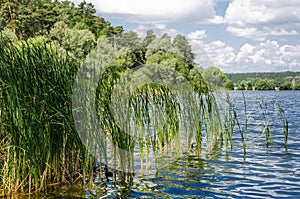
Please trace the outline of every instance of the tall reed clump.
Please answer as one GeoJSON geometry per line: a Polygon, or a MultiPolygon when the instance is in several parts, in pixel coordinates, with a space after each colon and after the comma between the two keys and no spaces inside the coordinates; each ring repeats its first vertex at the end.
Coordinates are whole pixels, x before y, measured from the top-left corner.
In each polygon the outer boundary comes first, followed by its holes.
{"type": "MultiPolygon", "coordinates": [[[[174,158],[176,154],[181,154],[191,149],[192,140],[196,140],[192,147],[199,156],[203,147],[203,139],[207,138],[207,144],[208,150],[213,149],[219,141],[222,125],[217,104],[213,94],[208,89],[200,74],[195,75],[191,75],[186,78],[183,72],[171,65],[181,59],[179,56],[159,51],[148,56],[146,60],[140,59],[130,62],[134,58],[146,57],[141,55],[144,51],[137,50],[130,51],[125,55],[118,58],[102,71],[96,92],[96,105],[98,118],[101,132],[109,132],[104,134],[113,145],[114,155],[118,161],[117,165],[122,171],[126,170],[131,173],[134,167],[132,157],[136,149],[142,154],[147,157],[149,153],[159,154],[167,157],[174,158]],[[173,62],[168,62],[168,58],[173,62]],[[153,62],[150,61],[153,57],[153,62]]],[[[182,65],[175,63],[174,65],[180,68],[182,65]]],[[[100,157],[108,157],[106,153],[100,157]]]]}
{"type": "Polygon", "coordinates": [[[42,42],[32,43],[23,42],[18,44],[14,44],[4,37],[0,36],[0,150],[0,192],[4,195],[19,191],[26,192],[44,191],[48,185],[59,182],[65,182],[74,180],[80,175],[79,173],[85,160],[85,150],[75,130],[71,109],[71,87],[79,65],[76,61],[66,56],[62,57],[48,45],[42,42]]]}

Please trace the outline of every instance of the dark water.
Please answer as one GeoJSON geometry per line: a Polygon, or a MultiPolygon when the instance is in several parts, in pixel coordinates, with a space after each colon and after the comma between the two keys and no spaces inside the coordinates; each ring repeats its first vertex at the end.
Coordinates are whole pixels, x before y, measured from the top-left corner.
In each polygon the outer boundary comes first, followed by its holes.
{"type": "MultiPolygon", "coordinates": [[[[234,134],[233,145],[233,149],[227,153],[222,150],[218,150],[210,154],[206,154],[201,158],[191,155],[181,158],[176,161],[170,166],[160,169],[156,174],[146,177],[135,177],[132,185],[123,186],[115,185],[112,181],[97,185],[94,190],[85,190],[67,186],[59,188],[53,196],[49,195],[46,197],[55,198],[300,198],[300,91],[249,91],[244,92],[247,105],[247,112],[250,116],[246,139],[247,147],[247,153],[244,157],[243,148],[240,141],[240,135],[236,128],[234,134]],[[272,144],[266,149],[264,135],[262,135],[261,113],[259,107],[259,102],[267,104],[267,109],[270,116],[270,127],[272,134],[272,144]],[[283,128],[277,113],[271,103],[272,99],[280,104],[285,112],[289,122],[289,136],[287,149],[285,149],[283,139],[283,128]]],[[[235,105],[239,110],[240,122],[243,126],[245,116],[243,112],[244,104],[242,92],[235,91],[230,93],[231,99],[235,101],[235,105]]]]}

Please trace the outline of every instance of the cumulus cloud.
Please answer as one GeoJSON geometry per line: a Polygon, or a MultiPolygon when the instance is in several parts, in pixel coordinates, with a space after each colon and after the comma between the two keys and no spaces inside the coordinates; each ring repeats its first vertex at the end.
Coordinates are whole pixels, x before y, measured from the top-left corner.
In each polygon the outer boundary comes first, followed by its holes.
{"type": "Polygon", "coordinates": [[[257,41],[261,41],[264,40],[267,33],[266,33],[262,31],[258,31],[257,28],[254,27],[250,28],[245,27],[241,28],[241,27],[228,26],[226,30],[236,36],[240,37],[249,38],[257,41]]]}
{"type": "Polygon", "coordinates": [[[205,30],[197,30],[193,32],[192,32],[187,35],[188,39],[193,40],[200,40],[207,37],[206,32],[205,30]]]}
{"type": "Polygon", "coordinates": [[[196,63],[204,67],[211,66],[213,65],[221,68],[225,72],[255,72],[278,71],[299,71],[300,67],[300,58],[299,54],[300,50],[300,45],[280,45],[278,41],[272,40],[267,40],[261,42],[257,45],[246,43],[240,47],[240,49],[235,52],[234,48],[224,42],[219,40],[213,41],[209,43],[205,43],[199,40],[191,40],[191,42],[193,49],[196,54],[196,63]]]}
{"type": "Polygon", "coordinates": [[[222,41],[218,40],[216,40],[204,45],[204,48],[207,53],[211,59],[216,65],[217,66],[222,66],[224,70],[225,69],[234,61],[235,57],[234,49],[233,48],[222,41]]]}
{"type": "Polygon", "coordinates": [[[268,36],[294,36],[299,35],[298,31],[294,29],[300,27],[300,1],[296,0],[287,0],[283,1],[269,0],[232,0],[227,9],[225,15],[223,19],[224,23],[229,24],[227,31],[235,35],[240,37],[251,38],[255,40],[266,40],[268,36]]]}
{"type": "Polygon", "coordinates": [[[194,40],[190,40],[190,43],[192,47],[192,49],[195,54],[195,62],[199,65],[203,67],[213,66],[217,66],[216,65],[208,54],[208,53],[205,49],[205,45],[202,41],[197,39],[192,39],[194,40]]]}
{"type": "Polygon", "coordinates": [[[178,0],[128,0],[115,0],[111,1],[105,0],[98,1],[94,0],[90,0],[87,2],[92,2],[100,13],[112,17],[128,21],[128,22],[147,23],[164,23],[169,22],[188,21],[206,21],[215,17],[214,4],[214,0],[190,0],[186,1],[178,0]]]}

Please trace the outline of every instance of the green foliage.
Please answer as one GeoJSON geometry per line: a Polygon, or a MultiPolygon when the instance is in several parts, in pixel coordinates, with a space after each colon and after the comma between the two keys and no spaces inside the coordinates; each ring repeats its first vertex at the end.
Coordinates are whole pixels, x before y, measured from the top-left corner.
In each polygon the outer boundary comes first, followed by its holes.
{"type": "Polygon", "coordinates": [[[189,63],[193,63],[195,56],[195,55],[192,51],[192,50],[191,46],[186,38],[182,35],[178,34],[179,35],[176,35],[173,41],[173,46],[178,49],[178,50],[177,54],[180,55],[185,58],[185,60],[189,63]]]}
{"type": "Polygon", "coordinates": [[[139,49],[142,47],[141,39],[139,38],[137,33],[133,31],[128,31],[130,32],[126,32],[121,35],[116,39],[117,45],[120,48],[139,49]]]}
{"type": "Polygon", "coordinates": [[[94,48],[95,44],[95,38],[93,34],[93,33],[88,30],[84,29],[82,30],[70,29],[64,22],[60,21],[61,22],[57,22],[51,30],[50,35],[52,39],[53,40],[57,41],[60,46],[76,58],[81,59],[85,58],[88,53],[94,48]]]}
{"type": "Polygon", "coordinates": [[[230,80],[226,80],[225,84],[224,82],[224,87],[228,90],[234,90],[234,83],[230,80]]]}
{"type": "Polygon", "coordinates": [[[147,48],[150,43],[156,39],[156,35],[154,34],[153,30],[147,30],[147,32],[145,38],[144,37],[142,44],[143,42],[143,48],[147,48]]]}
{"type": "Polygon", "coordinates": [[[286,82],[292,82],[294,79],[297,83],[298,82],[300,81],[300,72],[292,72],[288,71],[286,72],[275,72],[255,73],[230,73],[225,75],[231,80],[232,82],[238,86],[240,86],[240,83],[243,81],[249,81],[253,83],[253,85],[260,79],[268,79],[272,80],[275,85],[275,86],[279,86],[285,83],[286,82]]]}
{"type": "Polygon", "coordinates": [[[271,80],[267,79],[259,79],[255,84],[255,89],[258,90],[273,90],[275,89],[275,85],[271,80]]]}
{"type": "Polygon", "coordinates": [[[294,90],[300,90],[300,82],[298,83],[294,86],[291,88],[294,90]]]}
{"type": "Polygon", "coordinates": [[[203,77],[206,82],[211,88],[211,89],[215,89],[224,87],[224,83],[225,83],[227,78],[226,76],[219,68],[215,67],[208,67],[204,70],[203,77]]]}
{"type": "Polygon", "coordinates": [[[10,40],[14,42],[15,41],[17,41],[17,37],[16,34],[9,29],[8,28],[4,28],[4,30],[0,32],[0,34],[5,36],[9,38],[10,40]]]}
{"type": "Polygon", "coordinates": [[[252,90],[253,85],[252,82],[253,81],[248,81],[244,80],[238,83],[238,90],[252,90]]]}
{"type": "Polygon", "coordinates": [[[122,27],[113,27],[106,21],[103,18],[95,16],[96,11],[93,4],[82,1],[77,8],[73,3],[67,0],[60,1],[42,0],[34,0],[36,1],[26,0],[15,1],[7,0],[1,1],[0,20],[0,30],[6,27],[6,28],[11,29],[13,33],[15,33],[18,39],[27,39],[31,37],[42,35],[47,35],[54,24],[59,21],[63,21],[71,28],[83,29],[83,28],[92,32],[96,38],[98,38],[103,35],[111,36],[115,34],[119,34],[123,31],[122,27]]]}
{"type": "Polygon", "coordinates": [[[291,90],[292,88],[292,83],[290,82],[286,82],[282,83],[279,87],[280,87],[280,90],[291,90]]]}
{"type": "MultiPolygon", "coordinates": [[[[196,140],[197,146],[197,154],[200,154],[202,142],[202,129],[209,133],[209,149],[214,148],[219,136],[221,125],[219,118],[217,105],[213,95],[209,91],[199,71],[191,66],[183,57],[164,50],[159,49],[155,51],[151,48],[151,54],[142,49],[135,49],[127,52],[117,58],[110,64],[100,72],[100,80],[97,88],[96,99],[97,114],[100,122],[100,127],[103,132],[108,131],[108,139],[117,147],[116,151],[120,150],[124,152],[116,153],[118,164],[123,170],[130,169],[133,161],[125,155],[124,150],[132,154],[136,143],[142,153],[148,154],[150,149],[162,151],[171,146],[170,151],[164,153],[180,150],[179,125],[183,122],[183,128],[187,128],[189,143],[192,136],[196,140]],[[193,104],[183,103],[188,99],[193,101],[197,99],[197,103],[193,104]],[[131,120],[133,118],[133,127],[131,120]],[[185,88],[187,84],[189,88],[185,88]]],[[[105,157],[105,151],[103,151],[105,157]]]]}
{"type": "Polygon", "coordinates": [[[172,44],[171,39],[169,35],[165,33],[159,38],[154,39],[149,45],[148,43],[147,52],[146,56],[150,55],[154,53],[158,50],[162,50],[162,51],[174,53],[176,54],[178,51],[178,49],[174,48],[172,44]]]}
{"type": "Polygon", "coordinates": [[[209,91],[207,83],[205,82],[203,77],[202,76],[199,68],[195,67],[190,70],[189,77],[189,81],[193,88],[196,93],[208,93],[209,91]]]}

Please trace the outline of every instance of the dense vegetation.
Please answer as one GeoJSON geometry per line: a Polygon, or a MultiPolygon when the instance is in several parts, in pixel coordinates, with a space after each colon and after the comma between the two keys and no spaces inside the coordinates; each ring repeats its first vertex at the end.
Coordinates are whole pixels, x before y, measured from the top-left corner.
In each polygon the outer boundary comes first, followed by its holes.
{"type": "Polygon", "coordinates": [[[17,39],[29,39],[27,38],[43,35],[48,35],[55,22],[62,21],[72,28],[79,30],[86,29],[90,31],[98,38],[102,35],[111,35],[119,33],[122,31],[122,27],[112,27],[109,22],[108,22],[101,17],[95,16],[96,11],[93,4],[83,1],[77,7],[71,2],[67,0],[60,1],[56,0],[55,1],[47,0],[37,0],[33,1],[29,0],[14,1],[10,0],[2,0],[0,3],[0,30],[6,29],[13,32],[17,39]]]}
{"type": "Polygon", "coordinates": [[[300,88],[300,72],[294,72],[289,71],[285,72],[276,72],[254,73],[230,73],[226,74],[227,78],[232,82],[231,87],[232,89],[232,83],[237,89],[244,90],[252,90],[252,86],[253,87],[257,90],[274,90],[276,86],[277,88],[281,90],[299,90],[300,88]]]}

